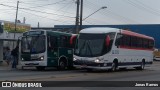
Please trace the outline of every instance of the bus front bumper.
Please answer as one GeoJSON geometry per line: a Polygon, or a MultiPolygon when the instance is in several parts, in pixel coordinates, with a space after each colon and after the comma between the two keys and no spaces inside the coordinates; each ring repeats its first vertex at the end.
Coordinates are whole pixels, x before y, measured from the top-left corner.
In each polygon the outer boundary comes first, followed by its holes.
{"type": "Polygon", "coordinates": [[[28,67],[37,66],[47,66],[47,63],[43,61],[33,61],[35,62],[31,61],[23,61],[19,63],[21,64],[19,65],[24,66],[30,66],[28,67]]]}
{"type": "Polygon", "coordinates": [[[103,67],[105,66],[101,67],[97,66],[92,66],[80,65],[74,65],[75,68],[82,69],[88,69],[101,70],[107,70],[112,68],[110,67],[103,67]]]}

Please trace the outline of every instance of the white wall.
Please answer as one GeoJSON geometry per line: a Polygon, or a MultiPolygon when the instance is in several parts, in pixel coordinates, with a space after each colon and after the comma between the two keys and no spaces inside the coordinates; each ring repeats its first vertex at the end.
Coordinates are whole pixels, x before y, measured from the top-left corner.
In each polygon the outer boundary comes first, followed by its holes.
{"type": "Polygon", "coordinates": [[[3,47],[9,47],[10,49],[11,50],[16,47],[17,42],[15,41],[18,40],[18,37],[22,36],[22,33],[15,33],[15,37],[14,38],[14,33],[3,32],[5,33],[0,33],[0,61],[3,60],[3,47]],[[13,43],[14,43],[14,44],[13,45],[13,43]]]}

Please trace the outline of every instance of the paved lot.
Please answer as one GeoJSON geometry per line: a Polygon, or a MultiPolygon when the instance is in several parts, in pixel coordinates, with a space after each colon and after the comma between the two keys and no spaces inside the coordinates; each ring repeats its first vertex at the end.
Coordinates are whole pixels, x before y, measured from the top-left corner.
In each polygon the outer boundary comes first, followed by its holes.
{"type": "MultiPolygon", "coordinates": [[[[24,81],[160,81],[160,62],[155,60],[151,67],[146,67],[145,70],[141,71],[141,70],[130,69],[124,70],[120,70],[116,72],[99,71],[93,72],[88,72],[84,70],[76,70],[58,71],[54,68],[52,69],[48,69],[45,71],[38,71],[34,68],[27,68],[24,70],[19,70],[21,69],[16,70],[12,70],[10,66],[2,65],[0,67],[0,80],[3,81],[9,80],[24,81]]],[[[56,87],[58,88],[53,88],[56,89],[65,90],[69,89],[75,90],[73,89],[80,90],[90,90],[90,89],[94,90],[99,89],[99,90],[103,89],[110,89],[114,90],[120,88],[109,88],[105,87],[101,88],[90,87],[81,87],[63,88],[65,87],[60,88],[56,87]]],[[[143,87],[141,90],[145,89],[160,90],[160,88],[153,88],[143,87]]],[[[139,90],[140,88],[128,88],[130,89],[135,89],[139,90]]],[[[127,87],[123,87],[124,90],[127,89],[128,89],[127,87]]],[[[36,89],[41,90],[42,88],[39,89],[38,88],[34,89],[35,90],[37,90],[36,89]]],[[[48,88],[48,90],[52,89],[50,88],[48,88]]],[[[4,88],[2,89],[7,90],[6,88],[4,89],[4,88]]],[[[32,90],[32,88],[29,89],[32,90]]],[[[12,90],[14,90],[13,88],[12,90]]]]}

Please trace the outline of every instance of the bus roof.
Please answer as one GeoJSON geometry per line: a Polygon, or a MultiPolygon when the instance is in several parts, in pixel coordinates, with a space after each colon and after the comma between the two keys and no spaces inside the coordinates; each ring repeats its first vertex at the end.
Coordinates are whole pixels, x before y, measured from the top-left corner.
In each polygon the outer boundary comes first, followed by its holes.
{"type": "Polygon", "coordinates": [[[50,34],[55,33],[59,34],[68,35],[72,36],[72,33],[69,33],[57,31],[48,30],[40,29],[38,30],[31,30],[26,32],[38,31],[42,31],[50,33],[50,34]]]}
{"type": "Polygon", "coordinates": [[[141,34],[134,32],[126,30],[119,29],[117,28],[103,27],[93,27],[91,28],[86,28],[81,30],[80,33],[102,33],[115,32],[121,32],[123,34],[133,36],[144,38],[154,40],[154,38],[152,37],[141,34]]]}
{"type": "Polygon", "coordinates": [[[80,33],[102,33],[115,32],[119,32],[121,30],[116,28],[102,27],[95,27],[93,28],[86,28],[81,30],[80,33]]]}

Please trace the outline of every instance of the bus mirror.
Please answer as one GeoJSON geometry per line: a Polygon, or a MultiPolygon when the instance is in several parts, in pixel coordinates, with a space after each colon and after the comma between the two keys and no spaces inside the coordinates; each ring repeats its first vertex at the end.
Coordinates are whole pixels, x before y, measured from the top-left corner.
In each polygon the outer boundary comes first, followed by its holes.
{"type": "Polygon", "coordinates": [[[107,35],[105,42],[106,47],[108,47],[110,44],[110,37],[111,36],[107,35]]]}
{"type": "Polygon", "coordinates": [[[75,43],[77,36],[78,35],[73,35],[75,36],[71,36],[70,40],[70,44],[72,47],[75,43]]]}

